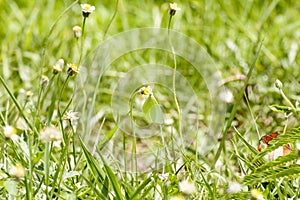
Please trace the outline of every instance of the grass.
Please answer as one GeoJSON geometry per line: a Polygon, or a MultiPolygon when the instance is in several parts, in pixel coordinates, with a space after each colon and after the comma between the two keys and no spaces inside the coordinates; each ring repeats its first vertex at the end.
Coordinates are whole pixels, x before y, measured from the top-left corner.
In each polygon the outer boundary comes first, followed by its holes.
{"type": "Polygon", "coordinates": [[[0,4],[2,9],[0,22],[1,26],[0,83],[0,147],[3,154],[0,160],[0,199],[296,199],[300,198],[299,175],[299,89],[299,11],[300,4],[296,0],[242,1],[187,1],[177,2],[181,10],[170,18],[168,1],[93,1],[87,2],[97,8],[87,19],[82,16],[81,1],[12,1],[2,0],[0,4]],[[276,131],[281,134],[266,145],[262,137],[276,131]],[[72,29],[76,25],[82,28],[81,38],[75,38],[72,29]],[[286,154],[274,158],[288,143],[290,148],[286,154]],[[58,61],[61,57],[64,61],[62,72],[58,61]],[[55,64],[58,71],[53,73],[55,64]],[[258,150],[259,142],[263,148],[258,150]]]}

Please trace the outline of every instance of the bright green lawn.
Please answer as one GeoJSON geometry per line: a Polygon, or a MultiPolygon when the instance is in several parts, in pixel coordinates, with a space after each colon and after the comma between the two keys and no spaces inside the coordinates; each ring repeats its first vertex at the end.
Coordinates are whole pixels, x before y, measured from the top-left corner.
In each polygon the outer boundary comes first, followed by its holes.
{"type": "Polygon", "coordinates": [[[137,1],[109,0],[83,2],[67,0],[61,1],[16,1],[0,0],[0,45],[0,81],[0,148],[4,155],[0,159],[0,199],[300,199],[299,137],[299,85],[300,3],[296,0],[279,1],[225,0],[209,1],[191,0],[176,2],[181,9],[170,19],[168,2],[157,0],[137,1]],[[260,152],[256,148],[261,137],[276,131],[281,134],[269,144],[268,148],[260,152]],[[290,154],[274,159],[269,158],[274,150],[287,144],[291,147],[290,154]],[[96,9],[84,20],[81,10],[81,3],[93,4],[96,9]],[[53,67],[61,57],[65,63],[63,70],[57,74],[53,75],[53,67]],[[72,29],[76,25],[82,27],[84,21],[84,37],[75,38],[72,29]],[[80,67],[78,73],[70,74],[70,63],[80,67]],[[280,87],[274,85],[277,78],[284,86],[280,87]]]}

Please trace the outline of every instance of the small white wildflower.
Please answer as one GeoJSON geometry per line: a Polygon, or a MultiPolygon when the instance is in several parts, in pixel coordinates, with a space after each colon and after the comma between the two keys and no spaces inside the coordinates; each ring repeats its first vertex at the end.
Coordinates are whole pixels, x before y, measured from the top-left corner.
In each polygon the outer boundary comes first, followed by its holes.
{"type": "Polygon", "coordinates": [[[67,111],[64,117],[64,120],[73,121],[77,120],[78,119],[80,118],[77,116],[78,112],[68,111],[67,111]]]}
{"type": "Polygon", "coordinates": [[[17,130],[13,127],[9,125],[8,125],[3,128],[4,130],[4,136],[8,139],[10,139],[14,141],[18,139],[19,137],[17,134],[17,130]]]}
{"type": "Polygon", "coordinates": [[[72,75],[77,74],[79,70],[77,65],[75,64],[69,64],[67,65],[68,67],[67,73],[71,76],[74,76],[72,75]]]}
{"type": "Polygon", "coordinates": [[[45,142],[58,141],[59,141],[63,138],[62,137],[60,130],[54,127],[46,127],[46,128],[42,130],[40,137],[41,140],[45,142]]]}
{"type": "Polygon", "coordinates": [[[182,9],[178,7],[177,8],[177,3],[173,2],[175,3],[170,3],[169,6],[170,4],[170,9],[169,14],[172,16],[174,16],[177,10],[178,11],[182,9]]]}
{"type": "Polygon", "coordinates": [[[184,180],[179,183],[179,187],[180,191],[186,194],[190,195],[196,192],[196,188],[193,182],[192,182],[188,180],[184,180]]]}
{"type": "Polygon", "coordinates": [[[231,182],[229,185],[228,190],[227,188],[227,193],[237,193],[241,191],[242,190],[242,186],[237,182],[231,182]]]}
{"type": "Polygon", "coordinates": [[[26,97],[29,98],[33,96],[33,92],[29,90],[29,91],[26,92],[26,97]]]}
{"type": "Polygon", "coordinates": [[[227,103],[232,103],[234,100],[233,95],[231,91],[229,89],[225,88],[226,89],[222,92],[221,92],[220,96],[221,100],[227,103]]]}
{"type": "Polygon", "coordinates": [[[142,96],[144,97],[148,97],[153,95],[152,88],[149,86],[145,86],[147,87],[142,87],[139,91],[142,96]]]}
{"type": "Polygon", "coordinates": [[[253,199],[260,200],[264,200],[264,198],[262,194],[259,190],[256,189],[252,189],[251,192],[251,196],[253,199]]]}
{"type": "Polygon", "coordinates": [[[184,200],[184,197],[181,195],[178,195],[170,197],[170,200],[184,200]]]}
{"type": "Polygon", "coordinates": [[[17,164],[17,165],[12,167],[9,171],[9,174],[12,176],[17,177],[15,178],[19,179],[25,176],[25,169],[21,164],[17,164]]]}
{"type": "Polygon", "coordinates": [[[90,4],[81,4],[82,12],[82,13],[84,17],[88,17],[95,9],[95,6],[91,6],[90,4]]]}

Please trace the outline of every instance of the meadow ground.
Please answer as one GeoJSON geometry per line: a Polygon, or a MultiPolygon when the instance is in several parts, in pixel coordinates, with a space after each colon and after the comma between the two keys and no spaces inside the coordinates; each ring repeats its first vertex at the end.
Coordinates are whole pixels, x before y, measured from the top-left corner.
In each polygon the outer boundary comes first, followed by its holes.
{"type": "Polygon", "coordinates": [[[0,159],[0,199],[300,199],[300,174],[299,157],[300,151],[299,102],[300,98],[299,85],[300,3],[296,0],[237,1],[229,0],[204,1],[190,0],[173,3],[160,0],[132,1],[117,0],[111,1],[54,1],[0,0],[1,13],[0,48],[0,147],[3,155],[0,159]]]}

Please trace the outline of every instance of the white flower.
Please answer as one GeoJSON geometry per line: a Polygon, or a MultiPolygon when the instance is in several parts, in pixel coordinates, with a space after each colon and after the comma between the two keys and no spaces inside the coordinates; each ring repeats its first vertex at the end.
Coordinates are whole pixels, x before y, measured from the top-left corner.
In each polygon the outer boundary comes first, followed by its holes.
{"type": "Polygon", "coordinates": [[[60,130],[54,127],[46,127],[46,128],[42,130],[40,137],[41,140],[45,142],[58,141],[59,141],[63,138],[62,137],[60,130]]]}
{"type": "Polygon", "coordinates": [[[8,125],[3,128],[4,130],[4,134],[7,139],[10,139],[14,141],[18,139],[19,137],[17,134],[17,130],[13,127],[8,125]]]}
{"type": "Polygon", "coordinates": [[[231,91],[228,89],[226,87],[224,91],[220,93],[220,96],[221,100],[227,103],[232,103],[234,100],[233,95],[231,91]]]}
{"type": "Polygon", "coordinates": [[[77,117],[78,112],[68,111],[67,111],[64,117],[64,120],[73,121],[79,119],[78,115],[77,117]]]}
{"type": "Polygon", "coordinates": [[[73,75],[78,73],[79,69],[77,65],[72,63],[68,63],[70,64],[67,64],[68,69],[67,72],[70,76],[74,76],[73,75]]]}
{"type": "Polygon", "coordinates": [[[172,200],[184,200],[184,197],[180,195],[175,195],[177,196],[173,196],[169,199],[172,200]]]}
{"type": "Polygon", "coordinates": [[[145,86],[147,87],[142,87],[139,91],[142,96],[147,98],[148,97],[153,95],[152,88],[149,86],[145,86]]]}
{"type": "Polygon", "coordinates": [[[192,182],[188,180],[184,180],[179,183],[179,187],[180,191],[186,194],[190,195],[196,192],[196,188],[193,182],[192,182]]]}
{"type": "Polygon", "coordinates": [[[29,90],[29,91],[26,92],[26,97],[29,98],[33,96],[33,92],[29,90]]]}
{"type": "Polygon", "coordinates": [[[25,169],[21,164],[17,164],[17,165],[12,167],[9,171],[9,174],[19,179],[20,178],[24,177],[25,175],[25,169]]]}
{"type": "Polygon", "coordinates": [[[81,4],[82,12],[82,13],[84,17],[88,17],[90,13],[91,14],[95,9],[95,6],[91,6],[90,4],[81,4]]]}
{"type": "Polygon", "coordinates": [[[182,10],[180,9],[182,8],[177,7],[177,3],[173,2],[175,3],[170,3],[169,6],[170,4],[170,9],[169,13],[171,16],[175,15],[176,11],[182,10]]]}
{"type": "Polygon", "coordinates": [[[251,197],[258,200],[264,200],[264,198],[262,194],[259,190],[255,189],[252,189],[251,192],[251,197]]]}
{"type": "Polygon", "coordinates": [[[237,193],[241,191],[242,190],[242,186],[237,182],[233,182],[229,184],[229,188],[227,189],[227,193],[237,193]]]}

